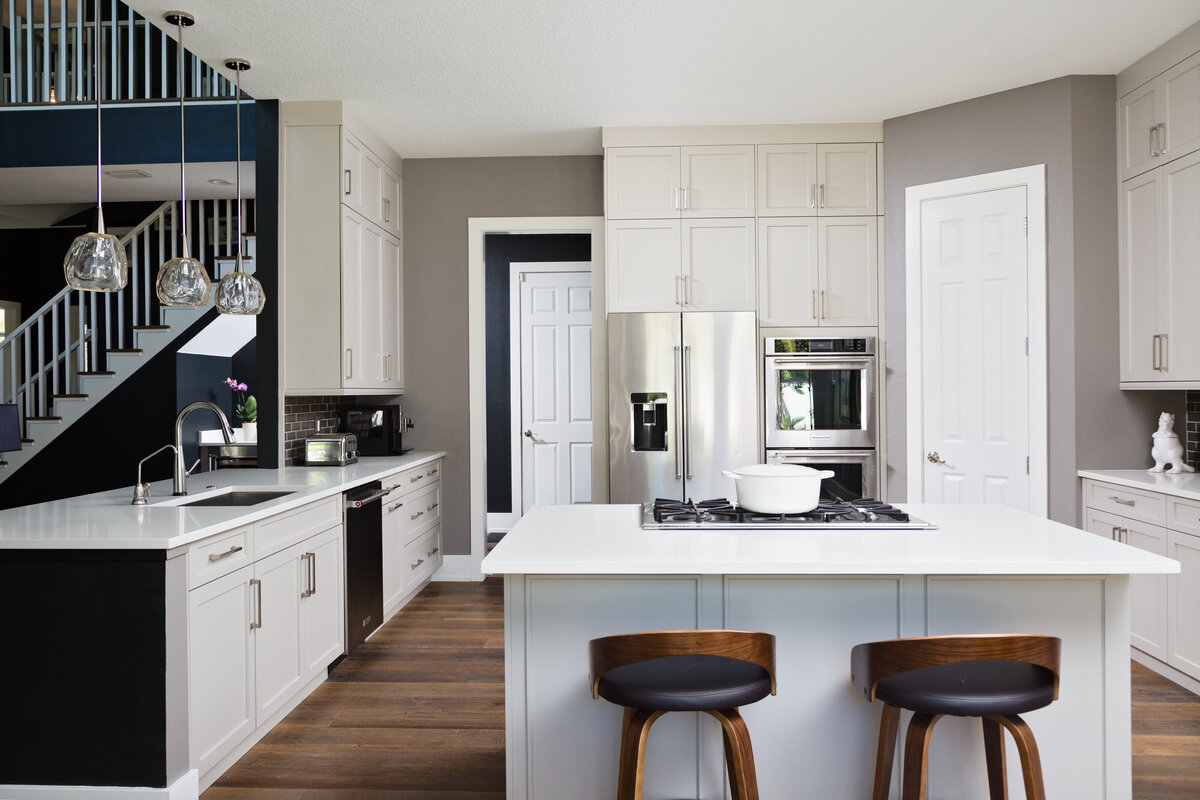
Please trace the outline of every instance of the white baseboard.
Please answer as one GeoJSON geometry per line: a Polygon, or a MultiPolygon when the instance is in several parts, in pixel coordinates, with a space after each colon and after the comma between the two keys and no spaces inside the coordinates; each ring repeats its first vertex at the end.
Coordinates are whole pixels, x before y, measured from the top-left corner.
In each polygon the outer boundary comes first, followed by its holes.
{"type": "Polygon", "coordinates": [[[1161,661],[1155,657],[1147,654],[1131,646],[1130,652],[1133,660],[1194,694],[1200,696],[1200,682],[1175,668],[1161,661]]]}
{"type": "Polygon", "coordinates": [[[105,800],[197,800],[199,796],[198,774],[196,770],[190,770],[170,786],[162,788],[146,787],[124,787],[12,785],[0,786],[0,796],[6,800],[58,800],[58,798],[80,798],[101,797],[105,800]]]}
{"type": "Polygon", "coordinates": [[[463,582],[469,582],[480,581],[482,578],[476,570],[472,555],[448,555],[443,557],[443,564],[433,576],[432,581],[463,582]]]}

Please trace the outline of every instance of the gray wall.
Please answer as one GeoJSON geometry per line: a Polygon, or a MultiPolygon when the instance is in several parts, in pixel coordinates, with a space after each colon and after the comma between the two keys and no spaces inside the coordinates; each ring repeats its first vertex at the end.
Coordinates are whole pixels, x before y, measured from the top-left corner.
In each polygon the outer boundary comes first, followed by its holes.
{"type": "Polygon", "coordinates": [[[603,162],[600,156],[404,160],[404,197],[405,411],[418,425],[406,442],[420,449],[439,449],[447,452],[443,481],[443,541],[447,555],[470,553],[469,489],[468,304],[468,217],[599,216],[603,214],[603,162]]]}
{"type": "Polygon", "coordinates": [[[1129,468],[1149,466],[1150,437],[1161,409],[1183,415],[1183,392],[1122,392],[1118,390],[1117,191],[1115,128],[1115,79],[1111,76],[1071,76],[884,121],[884,153],[887,342],[888,496],[895,501],[906,498],[905,189],[911,186],[1038,164],[1046,164],[1048,235],[1050,517],[1074,525],[1078,517],[1078,482],[1074,474],[1078,468],[1129,468]]]}

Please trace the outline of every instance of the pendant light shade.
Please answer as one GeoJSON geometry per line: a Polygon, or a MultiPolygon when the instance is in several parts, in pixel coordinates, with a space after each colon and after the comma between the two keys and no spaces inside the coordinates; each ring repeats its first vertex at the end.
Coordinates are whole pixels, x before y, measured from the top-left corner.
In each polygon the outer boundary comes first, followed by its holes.
{"type": "Polygon", "coordinates": [[[101,111],[102,63],[100,55],[101,8],[98,0],[95,6],[96,41],[94,74],[96,78],[95,95],[97,110],[97,231],[81,235],[74,240],[63,261],[65,282],[73,289],[107,292],[121,291],[126,285],[128,274],[128,259],[125,249],[116,237],[106,233],[103,216],[101,187],[102,165],[101,134],[101,111]]]}
{"type": "Polygon", "coordinates": [[[240,106],[241,102],[240,83],[240,73],[250,68],[250,62],[240,59],[229,59],[224,65],[235,72],[236,86],[235,94],[236,102],[236,200],[238,232],[236,270],[221,278],[216,291],[216,306],[221,313],[236,315],[258,315],[265,307],[265,293],[261,284],[253,275],[243,272],[243,254],[242,205],[240,175],[240,106]]]}
{"type": "Polygon", "coordinates": [[[167,22],[177,26],[178,31],[177,54],[177,72],[180,108],[180,198],[180,227],[182,255],[168,260],[161,265],[156,282],[156,293],[161,303],[166,306],[202,306],[210,301],[212,284],[207,271],[200,260],[190,256],[187,217],[185,162],[184,111],[184,62],[183,29],[194,24],[195,18],[183,11],[171,11],[163,15],[167,22]]]}

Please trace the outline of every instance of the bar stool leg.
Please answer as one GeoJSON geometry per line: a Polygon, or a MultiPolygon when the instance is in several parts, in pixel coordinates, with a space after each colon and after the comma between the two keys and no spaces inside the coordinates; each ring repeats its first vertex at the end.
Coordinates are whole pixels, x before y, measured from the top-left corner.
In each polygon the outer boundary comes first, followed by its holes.
{"type": "Polygon", "coordinates": [[[877,751],[876,766],[874,785],[872,793],[872,800],[887,800],[889,795],[899,726],[900,710],[884,703],[882,713],[877,751]]]}
{"type": "Polygon", "coordinates": [[[903,771],[903,781],[902,800],[924,800],[926,793],[928,753],[929,743],[933,727],[942,715],[934,715],[915,713],[910,721],[906,735],[903,771]]]}
{"type": "Polygon", "coordinates": [[[1007,800],[1007,785],[1005,747],[1003,729],[997,720],[988,716],[981,718],[983,729],[986,763],[990,800],[1007,800]]]}
{"type": "Polygon", "coordinates": [[[1045,800],[1045,793],[1039,753],[1032,731],[1021,717],[1015,714],[1011,715],[989,717],[1002,725],[1012,734],[1017,746],[1021,762],[1026,796],[1027,800],[1045,800]]]}
{"type": "Polygon", "coordinates": [[[643,779],[645,748],[646,741],[650,727],[665,712],[642,709],[627,709],[626,717],[627,721],[623,731],[619,765],[617,800],[640,800],[643,779]]]}
{"type": "Polygon", "coordinates": [[[706,712],[720,721],[722,727],[731,800],[759,800],[755,768],[750,737],[747,727],[737,708],[706,712]]]}

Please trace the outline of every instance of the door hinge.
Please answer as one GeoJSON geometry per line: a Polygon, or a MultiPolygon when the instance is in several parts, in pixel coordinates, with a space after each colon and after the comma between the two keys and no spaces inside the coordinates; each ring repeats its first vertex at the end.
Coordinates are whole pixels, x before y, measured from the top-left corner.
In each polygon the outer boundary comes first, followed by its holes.
{"type": "Polygon", "coordinates": [[[1025,460],[1026,471],[1027,475],[1030,474],[1030,457],[1027,456],[1025,460]]]}
{"type": "Polygon", "coordinates": [[[520,272],[519,275],[519,282],[523,282],[522,283],[526,281],[527,273],[525,272],[520,272]]]}
{"type": "Polygon", "coordinates": [[[1024,234],[1027,238],[1028,235],[1028,216],[1024,217],[1024,234]]]}
{"type": "Polygon", "coordinates": [[[1025,355],[1028,356],[1030,351],[1029,350],[1029,339],[1027,336],[1025,339],[1025,355]]]}

